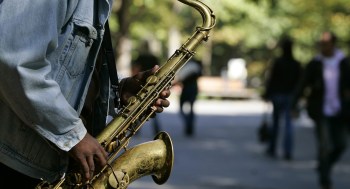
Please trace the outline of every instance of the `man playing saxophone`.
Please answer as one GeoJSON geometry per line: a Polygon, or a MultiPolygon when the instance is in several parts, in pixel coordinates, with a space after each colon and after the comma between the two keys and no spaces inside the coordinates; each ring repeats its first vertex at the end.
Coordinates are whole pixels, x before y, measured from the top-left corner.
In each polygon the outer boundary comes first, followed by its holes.
{"type": "MultiPolygon", "coordinates": [[[[51,1],[40,0],[28,1],[16,0],[6,1],[0,0],[0,114],[0,172],[3,173],[0,178],[1,184],[13,188],[34,188],[42,179],[52,183],[62,178],[68,170],[70,159],[74,159],[82,171],[83,180],[90,180],[97,168],[105,166],[108,154],[98,141],[94,137],[105,125],[107,115],[115,115],[112,97],[119,98],[122,105],[126,103],[127,99],[135,94],[148,76],[156,72],[158,67],[131,77],[121,80],[118,93],[113,93],[110,79],[106,56],[100,49],[105,31],[105,24],[111,12],[113,0],[90,1],[86,0],[51,1]],[[83,117],[84,113],[89,116],[83,117]]],[[[160,113],[164,108],[169,106],[168,98],[171,91],[166,87],[154,102],[155,112],[160,113]]]]}

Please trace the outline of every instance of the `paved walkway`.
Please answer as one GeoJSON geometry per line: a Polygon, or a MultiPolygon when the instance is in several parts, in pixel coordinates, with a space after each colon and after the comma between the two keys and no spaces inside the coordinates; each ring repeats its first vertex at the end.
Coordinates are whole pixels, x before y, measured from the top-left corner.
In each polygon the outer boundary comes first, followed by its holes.
{"type": "MultiPolygon", "coordinates": [[[[195,136],[191,138],[185,137],[183,125],[178,113],[177,101],[173,97],[171,106],[163,113],[158,115],[163,130],[169,133],[172,138],[175,157],[173,170],[170,177],[164,185],[156,185],[150,176],[142,177],[131,184],[128,189],[253,189],[318,189],[317,179],[315,171],[315,148],[312,124],[304,114],[296,122],[296,139],[294,159],[290,163],[280,158],[270,159],[264,155],[264,145],[257,141],[256,131],[261,119],[262,112],[266,109],[264,105],[260,100],[235,101],[201,100],[196,103],[195,109],[198,115],[196,125],[195,136]]],[[[336,166],[333,174],[335,189],[350,189],[350,149],[336,166]]],[[[151,140],[154,135],[150,123],[146,123],[141,129],[139,134],[132,139],[130,146],[151,140]]]]}

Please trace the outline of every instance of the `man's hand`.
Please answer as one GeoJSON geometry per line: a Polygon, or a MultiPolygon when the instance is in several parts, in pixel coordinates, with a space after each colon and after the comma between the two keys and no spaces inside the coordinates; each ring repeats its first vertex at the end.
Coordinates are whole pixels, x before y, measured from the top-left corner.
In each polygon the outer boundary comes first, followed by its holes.
{"type": "Polygon", "coordinates": [[[82,171],[83,171],[83,180],[84,178],[86,182],[87,181],[91,179],[94,173],[96,168],[99,167],[101,168],[106,165],[107,161],[108,154],[104,149],[98,142],[98,141],[89,134],[87,133],[83,139],[69,151],[69,153],[77,162],[80,166],[82,171]],[[96,161],[97,165],[95,163],[96,161]]]}
{"type": "MultiPolygon", "coordinates": [[[[125,105],[127,104],[127,100],[132,96],[135,96],[137,93],[141,88],[141,86],[145,84],[148,77],[153,74],[160,68],[157,64],[156,66],[149,70],[143,72],[139,72],[139,73],[131,77],[125,78],[121,81],[121,90],[120,88],[121,100],[122,104],[125,105]]],[[[155,101],[154,105],[156,108],[156,113],[160,113],[162,112],[164,107],[169,107],[170,103],[167,99],[170,95],[171,94],[170,89],[167,88],[160,92],[160,94],[159,98],[155,101]]]]}

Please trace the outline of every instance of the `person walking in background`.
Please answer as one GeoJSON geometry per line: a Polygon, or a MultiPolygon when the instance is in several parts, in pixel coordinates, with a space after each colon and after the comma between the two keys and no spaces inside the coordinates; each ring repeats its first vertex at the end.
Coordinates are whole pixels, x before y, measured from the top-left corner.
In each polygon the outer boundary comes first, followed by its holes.
{"type": "Polygon", "coordinates": [[[301,85],[295,97],[294,106],[297,104],[298,99],[306,97],[306,108],[309,116],[315,124],[315,131],[317,143],[317,159],[318,161],[317,170],[319,182],[321,189],[330,189],[332,186],[331,171],[335,164],[340,158],[346,149],[347,139],[346,125],[348,124],[349,115],[350,87],[350,79],[349,62],[342,51],[336,47],[337,38],[332,32],[323,32],[318,44],[320,52],[307,64],[301,85]]]}
{"type": "MultiPolygon", "coordinates": [[[[159,60],[152,52],[151,54],[150,45],[148,42],[145,42],[140,49],[140,53],[135,60],[132,61],[132,67],[131,69],[132,75],[135,75],[139,73],[140,72],[145,71],[151,69],[156,65],[159,65],[159,60]]],[[[157,117],[152,117],[154,118],[150,120],[153,124],[154,133],[157,134],[159,131],[160,133],[161,128],[158,117],[156,116],[157,117]]]]}
{"type": "Polygon", "coordinates": [[[272,119],[272,128],[270,128],[270,138],[268,142],[267,153],[270,157],[275,157],[276,155],[279,131],[280,127],[280,121],[282,117],[284,125],[283,147],[284,159],[291,160],[293,155],[294,137],[293,135],[294,131],[292,120],[291,111],[291,107],[292,97],[298,83],[299,78],[301,77],[302,69],[301,64],[294,58],[292,50],[293,46],[292,40],[288,38],[281,39],[280,46],[282,52],[281,56],[274,60],[267,81],[265,90],[265,94],[263,96],[266,101],[271,101],[273,106],[272,119]]]}
{"type": "Polygon", "coordinates": [[[195,59],[191,59],[190,61],[185,64],[183,68],[179,71],[173,83],[180,85],[182,89],[181,90],[180,99],[179,97],[180,112],[185,124],[185,136],[193,136],[194,132],[195,115],[194,110],[194,104],[196,100],[199,91],[198,86],[197,80],[202,74],[202,65],[201,61],[195,59]]]}

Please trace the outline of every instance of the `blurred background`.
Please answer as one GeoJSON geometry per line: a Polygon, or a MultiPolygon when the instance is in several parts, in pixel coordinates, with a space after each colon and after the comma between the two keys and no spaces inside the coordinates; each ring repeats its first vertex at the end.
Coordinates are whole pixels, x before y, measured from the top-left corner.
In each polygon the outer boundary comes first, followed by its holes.
{"type": "MultiPolygon", "coordinates": [[[[296,127],[295,136],[295,156],[291,162],[267,158],[264,153],[264,145],[257,138],[257,130],[265,113],[271,114],[271,106],[259,98],[263,92],[266,73],[272,62],[280,53],[277,47],[280,38],[287,35],[294,41],[293,52],[296,59],[304,66],[317,51],[316,42],[321,32],[329,29],[338,36],[338,45],[348,56],[350,52],[350,0],[344,0],[201,0],[214,11],[217,19],[216,26],[212,29],[210,38],[197,49],[195,57],[202,62],[202,74],[198,79],[199,92],[194,105],[194,112],[197,116],[194,126],[195,134],[191,137],[186,136],[184,132],[185,127],[179,112],[179,98],[182,88],[177,86],[172,87],[171,106],[158,116],[161,128],[172,136],[174,145],[175,157],[173,172],[167,183],[158,187],[149,176],[138,180],[129,187],[132,188],[192,189],[199,188],[279,189],[318,189],[315,167],[316,150],[313,131],[313,124],[303,109],[293,121],[296,127]]],[[[143,51],[147,42],[149,52],[158,57],[161,65],[194,33],[196,26],[201,26],[203,20],[196,10],[176,0],[120,0],[115,2],[110,22],[118,72],[123,76],[131,75],[132,63],[143,51]]],[[[333,175],[336,189],[350,189],[350,156],[348,151],[337,165],[333,175]]],[[[147,124],[133,140],[133,144],[151,140],[155,133],[147,124]]]]}
{"type": "MultiPolygon", "coordinates": [[[[293,49],[296,59],[304,63],[308,62],[316,52],[315,43],[321,31],[332,30],[338,37],[339,46],[348,54],[350,46],[350,2],[346,0],[312,0],[306,1],[294,0],[201,0],[213,10],[217,18],[217,23],[213,30],[208,42],[204,43],[197,51],[195,57],[202,60],[204,67],[204,77],[226,78],[229,68],[231,59],[243,59],[247,73],[245,80],[245,87],[257,89],[261,84],[266,70],[270,62],[279,52],[275,50],[279,39],[283,36],[290,36],[295,44],[293,49]]],[[[130,74],[131,60],[138,56],[139,50],[145,41],[149,42],[151,51],[160,58],[163,63],[195,31],[195,27],[202,25],[202,19],[196,10],[176,0],[133,0],[131,1],[115,1],[113,14],[110,22],[116,51],[118,71],[126,75],[130,74]]]]}

